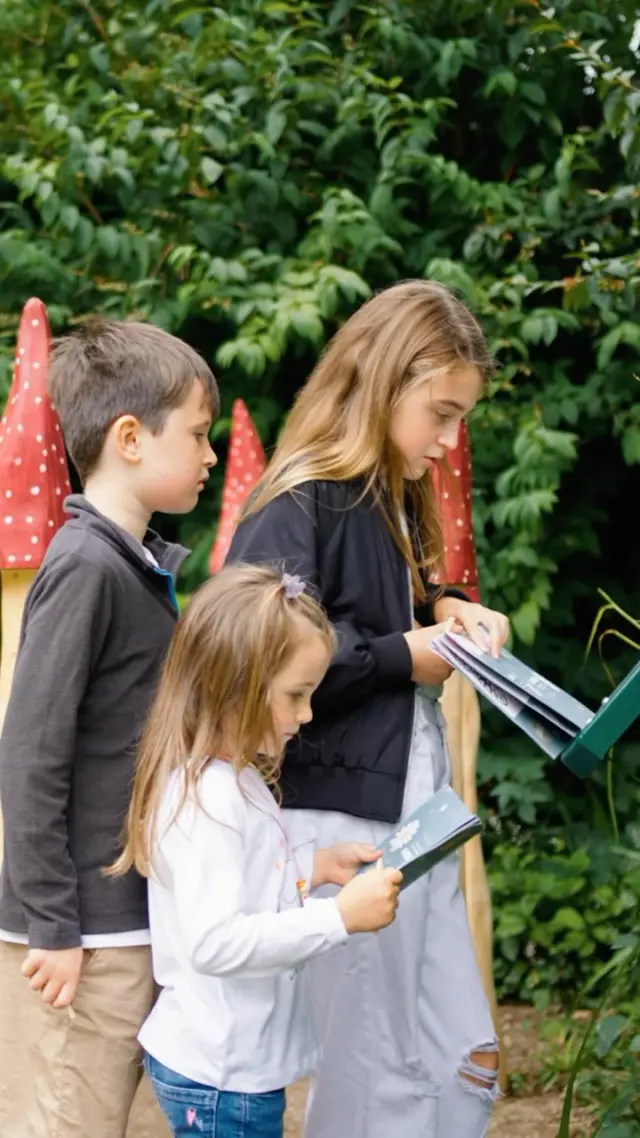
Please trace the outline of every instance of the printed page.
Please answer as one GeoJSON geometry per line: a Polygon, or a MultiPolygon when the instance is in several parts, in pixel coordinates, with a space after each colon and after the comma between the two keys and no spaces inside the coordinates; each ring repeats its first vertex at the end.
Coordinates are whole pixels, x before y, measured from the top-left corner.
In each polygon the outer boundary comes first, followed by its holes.
{"type": "Polygon", "coordinates": [[[476,667],[480,664],[481,670],[492,674],[494,682],[500,684],[503,679],[522,693],[521,699],[526,702],[529,696],[569,725],[576,732],[582,730],[593,718],[593,712],[573,697],[533,670],[506,650],[502,649],[498,659],[482,652],[468,637],[453,633],[445,633],[434,640],[434,651],[440,643],[446,642],[457,648],[476,667]]]}
{"type": "Polygon", "coordinates": [[[496,684],[499,688],[518,702],[523,704],[529,708],[533,714],[548,722],[567,735],[568,740],[574,738],[578,732],[574,724],[567,719],[562,717],[543,703],[529,692],[525,692],[509,680],[503,677],[497,678],[495,673],[489,668],[485,668],[483,663],[484,657],[475,657],[470,661],[469,654],[460,649],[457,644],[448,643],[446,647],[452,661],[455,658],[457,670],[462,671],[466,668],[484,677],[487,682],[496,684]]]}
{"type": "Polygon", "coordinates": [[[465,659],[461,662],[460,657],[453,654],[448,644],[438,644],[437,653],[451,665],[465,675],[477,690],[522,730],[550,757],[555,759],[563,752],[575,736],[575,731],[571,734],[558,728],[557,725],[539,715],[525,703],[524,699],[517,699],[501,686],[499,680],[491,679],[465,659]]]}

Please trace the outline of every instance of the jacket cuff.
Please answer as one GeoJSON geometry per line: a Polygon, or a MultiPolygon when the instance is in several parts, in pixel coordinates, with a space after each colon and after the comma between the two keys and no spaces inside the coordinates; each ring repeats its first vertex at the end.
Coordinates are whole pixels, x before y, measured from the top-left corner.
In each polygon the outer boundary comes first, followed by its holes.
{"type": "Polygon", "coordinates": [[[415,606],[415,613],[420,624],[424,627],[432,626],[437,623],[435,618],[434,607],[436,602],[448,597],[460,600],[467,603],[471,603],[471,598],[460,589],[451,586],[437,587],[433,586],[429,591],[426,601],[422,604],[415,606]]]}
{"type": "Polygon", "coordinates": [[[462,590],[455,587],[445,586],[439,599],[442,597],[449,597],[461,600],[470,603],[470,597],[462,590]]]}
{"type": "Polygon", "coordinates": [[[28,940],[29,948],[54,951],[80,947],[82,943],[81,932],[79,926],[73,923],[54,923],[47,921],[34,921],[29,923],[28,930],[28,940]]]}
{"type": "Polygon", "coordinates": [[[387,678],[402,680],[411,680],[413,665],[410,650],[403,633],[395,632],[385,636],[374,638],[369,643],[370,650],[380,673],[387,678]]]}

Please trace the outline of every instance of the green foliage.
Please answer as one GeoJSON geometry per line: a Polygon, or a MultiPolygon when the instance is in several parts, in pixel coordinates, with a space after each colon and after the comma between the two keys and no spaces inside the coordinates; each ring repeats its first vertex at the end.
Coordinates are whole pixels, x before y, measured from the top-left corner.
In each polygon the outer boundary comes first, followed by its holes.
{"type": "Polygon", "coordinates": [[[585,1028],[573,1023],[567,1032],[561,1063],[568,1076],[563,1109],[558,1138],[569,1138],[572,1133],[571,1118],[574,1103],[580,1101],[591,1105],[597,1114],[593,1138],[637,1138],[640,1126],[640,1092],[637,1074],[638,1053],[640,1049],[640,1017],[635,997],[640,979],[640,939],[637,934],[627,933],[617,937],[609,966],[599,975],[599,997],[597,1009],[585,1028]]]}
{"type": "MultiPolygon", "coordinates": [[[[95,310],[150,319],[190,339],[218,364],[223,388],[222,452],[232,396],[244,395],[266,444],[272,444],[292,396],[333,329],[372,291],[408,275],[431,275],[457,288],[481,317],[500,362],[499,375],[473,421],[477,540],[485,597],[510,612],[516,637],[554,669],[558,630],[581,622],[603,546],[620,547],[616,533],[640,458],[640,413],[634,369],[640,337],[637,315],[640,142],[634,58],[629,49],[634,5],[610,1],[563,2],[548,16],[535,5],[459,0],[418,6],[403,0],[381,5],[234,0],[219,8],[188,0],[101,0],[93,5],[7,0],[0,13],[4,50],[0,65],[0,280],[0,349],[9,363],[20,306],[32,292],[46,301],[55,332],[95,310]]],[[[220,474],[197,512],[180,527],[180,537],[196,548],[183,580],[190,589],[203,577],[219,503],[220,474]]],[[[626,601],[636,584],[632,567],[600,582],[626,601]]]]}
{"type": "MultiPolygon", "coordinates": [[[[576,780],[558,764],[549,777],[546,761],[538,754],[526,755],[516,743],[511,754],[508,745],[499,754],[482,753],[479,767],[482,795],[485,805],[489,874],[495,914],[494,940],[496,985],[502,999],[531,1001],[541,1009],[554,1002],[572,1003],[580,990],[580,998],[588,998],[602,974],[611,967],[611,951],[622,935],[636,936],[640,898],[640,747],[628,741],[586,782],[576,780]]],[[[601,653],[607,640],[621,640],[638,652],[640,623],[605,594],[605,601],[595,619],[587,651],[597,644],[601,653]],[[614,618],[623,623],[624,631],[610,624],[614,618]]],[[[601,661],[612,685],[616,682],[606,661],[601,661]]]]}
{"type": "MultiPolygon", "coordinates": [[[[494,910],[494,971],[499,996],[506,1001],[527,1001],[542,1009],[559,1001],[570,1005],[587,977],[609,960],[613,943],[619,934],[636,931],[640,889],[640,868],[633,866],[612,847],[612,827],[608,816],[606,772],[584,785],[556,769],[549,780],[542,758],[519,753],[517,763],[509,753],[495,756],[483,752],[480,765],[481,791],[485,804],[486,837],[485,844],[494,910]]],[[[627,850],[640,850],[640,831],[637,822],[640,799],[640,750],[630,744],[616,756],[614,792],[621,841],[627,850]]]]}

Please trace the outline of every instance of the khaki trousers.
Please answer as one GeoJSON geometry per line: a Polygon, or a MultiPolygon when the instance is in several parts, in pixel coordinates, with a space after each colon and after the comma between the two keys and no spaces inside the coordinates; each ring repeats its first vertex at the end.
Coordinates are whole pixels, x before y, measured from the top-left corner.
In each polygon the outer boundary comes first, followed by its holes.
{"type": "MultiPolygon", "coordinates": [[[[155,998],[149,947],[110,948],[87,951],[73,1009],[54,1010],[31,991],[19,969],[27,951],[25,946],[0,942],[0,1138],[125,1138],[129,1111],[142,1073],[137,1033],[155,998]]],[[[157,1134],[165,1133],[159,1113],[157,1134]]]]}

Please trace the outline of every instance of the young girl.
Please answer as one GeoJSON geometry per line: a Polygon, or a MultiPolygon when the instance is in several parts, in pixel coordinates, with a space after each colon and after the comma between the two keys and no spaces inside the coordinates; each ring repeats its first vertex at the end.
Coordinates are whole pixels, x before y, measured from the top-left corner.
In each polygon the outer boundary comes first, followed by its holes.
{"type": "MultiPolygon", "coordinates": [[[[509,632],[506,617],[469,602],[461,592],[429,586],[429,574],[440,562],[441,546],[431,473],[456,444],[460,422],[479,399],[490,363],[482,332],[466,308],[439,284],[417,280],[396,285],[367,302],[335,336],[294,405],[271,461],[234,536],[228,559],[275,563],[311,582],[337,633],[338,649],[313,699],[314,719],[288,747],[280,781],[292,828],[312,822],[321,845],[349,834],[379,845],[394,824],[450,780],[438,696],[450,670],[429,650],[435,623],[454,619],[482,648],[497,652],[509,632]]],[[[324,1054],[307,1113],[306,1138],[464,1138],[484,1136],[497,1090],[498,1046],[474,955],[454,855],[405,892],[396,923],[379,936],[351,944],[336,958],[310,967],[324,1054]]]]}
{"type": "Polygon", "coordinates": [[[282,1138],[285,1086],[310,1072],[318,1057],[301,968],[306,961],[348,941],[349,934],[378,929],[393,921],[401,873],[388,869],[354,876],[356,868],[378,856],[370,844],[344,844],[316,852],[307,837],[293,846],[270,787],[278,776],[283,746],[311,719],[310,700],[327,667],[335,643],[328,621],[299,579],[250,565],[225,569],[198,592],[178,624],[141,745],[129,815],[126,849],[112,872],[124,872],[133,865],[149,879],[150,926],[155,979],[163,990],[140,1034],[151,1084],[176,1136],[199,1134],[201,1138],[282,1138]],[[330,882],[345,886],[335,899],[307,900],[307,890],[330,882]]]}

